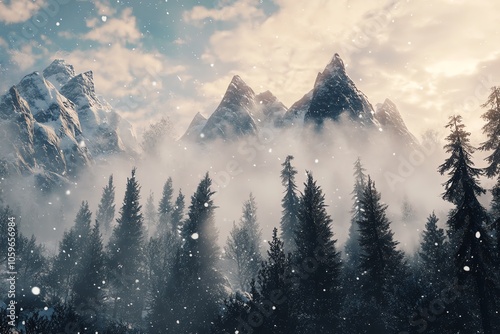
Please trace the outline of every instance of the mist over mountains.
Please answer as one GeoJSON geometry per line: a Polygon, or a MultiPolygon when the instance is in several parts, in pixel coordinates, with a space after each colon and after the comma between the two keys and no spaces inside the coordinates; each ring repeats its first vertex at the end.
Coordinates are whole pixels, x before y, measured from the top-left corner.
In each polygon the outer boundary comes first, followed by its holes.
{"type": "MultiPolygon", "coordinates": [[[[350,179],[352,163],[360,156],[380,182],[401,202],[411,182],[421,183],[429,171],[435,171],[437,145],[434,141],[428,154],[423,152],[419,142],[406,126],[396,105],[388,99],[374,106],[349,77],[339,55],[335,54],[304,97],[288,108],[270,90],[258,94],[238,76],[233,77],[219,105],[207,118],[198,112],[182,137],[176,141],[162,137],[153,155],[141,150],[141,139],[136,136],[133,126],[99,95],[94,83],[92,71],[76,74],[72,65],[62,60],[54,60],[45,70],[27,75],[0,98],[0,126],[3,145],[0,152],[4,182],[4,195],[15,205],[29,201],[33,207],[27,210],[25,226],[44,234],[44,227],[60,220],[63,207],[70,212],[76,211],[82,198],[88,199],[91,205],[97,205],[95,191],[100,189],[109,174],[125,178],[133,166],[138,166],[138,176],[143,175],[143,201],[149,192],[159,194],[158,180],[172,176],[180,188],[193,187],[196,179],[207,171],[212,172],[218,196],[225,202],[241,201],[250,192],[256,193],[270,230],[275,214],[273,201],[279,197],[279,184],[274,180],[282,159],[289,154],[295,155],[299,170],[312,170],[326,182],[325,187],[332,194],[331,207],[341,222],[348,214],[350,179]],[[415,165],[407,159],[416,152],[423,155],[425,165],[415,165]],[[418,172],[400,175],[403,161],[418,172]],[[40,211],[41,218],[30,217],[40,211]]],[[[238,214],[238,206],[227,205],[221,211],[223,224],[220,228],[223,237],[227,231],[225,226],[238,214]]],[[[59,223],[58,231],[64,230],[65,223],[59,223]]],[[[395,216],[400,215],[399,208],[395,208],[395,216]]]]}

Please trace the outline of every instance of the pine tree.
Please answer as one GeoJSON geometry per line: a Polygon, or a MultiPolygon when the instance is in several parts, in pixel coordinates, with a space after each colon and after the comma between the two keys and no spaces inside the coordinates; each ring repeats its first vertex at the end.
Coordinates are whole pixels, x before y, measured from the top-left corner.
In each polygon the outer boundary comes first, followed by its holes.
{"type": "Polygon", "coordinates": [[[181,227],[182,222],[184,218],[185,201],[185,197],[182,192],[183,191],[179,190],[179,193],[176,199],[174,207],[171,218],[173,227],[175,229],[176,233],[181,227]]]}
{"type": "Polygon", "coordinates": [[[105,268],[106,260],[103,248],[102,238],[98,221],[96,221],[91,233],[87,239],[84,248],[84,252],[78,270],[78,274],[73,284],[74,304],[82,308],[87,308],[92,309],[97,313],[96,308],[102,306],[102,301],[105,278],[105,268]]]}
{"type": "Polygon", "coordinates": [[[381,203],[381,195],[377,191],[374,183],[369,176],[360,204],[364,210],[359,221],[361,254],[360,263],[360,271],[364,274],[360,277],[365,304],[364,305],[368,312],[365,322],[367,326],[366,333],[388,332],[397,325],[392,321],[395,311],[390,305],[396,304],[399,297],[397,293],[406,275],[407,270],[403,252],[396,249],[398,242],[394,241],[393,234],[390,228],[390,222],[386,216],[387,205],[381,203]]]}
{"type": "Polygon", "coordinates": [[[140,186],[136,178],[136,169],[134,168],[131,173],[131,177],[127,179],[126,190],[122,206],[120,210],[116,225],[114,229],[108,245],[109,257],[109,268],[114,291],[113,290],[114,306],[113,317],[121,319],[125,321],[138,322],[141,318],[144,294],[141,290],[144,285],[142,281],[144,276],[143,269],[144,249],[143,251],[144,235],[143,218],[139,201],[140,197],[140,186]]]}
{"type": "Polygon", "coordinates": [[[492,196],[492,200],[490,210],[493,222],[500,219],[500,178],[499,176],[495,185],[491,190],[492,196]]]}
{"type": "Polygon", "coordinates": [[[158,224],[158,213],[155,206],[154,201],[154,195],[151,191],[146,201],[144,212],[144,220],[146,228],[148,231],[152,231],[157,228],[158,224]]]}
{"type": "Polygon", "coordinates": [[[497,175],[500,171],[500,87],[494,87],[491,88],[491,92],[486,102],[481,106],[484,108],[488,108],[488,111],[481,116],[487,123],[482,127],[483,132],[488,138],[488,140],[482,143],[479,149],[486,151],[494,151],[485,159],[489,165],[485,170],[486,176],[491,177],[497,175]]]}
{"type": "Polygon", "coordinates": [[[172,198],[173,196],[173,185],[172,178],[169,177],[165,183],[163,188],[162,197],[160,201],[158,209],[159,221],[158,229],[160,234],[161,235],[174,230],[174,226],[172,226],[172,219],[171,219],[173,212],[172,198]]]}
{"type": "Polygon", "coordinates": [[[195,193],[191,198],[188,217],[182,228],[183,245],[178,251],[173,264],[172,272],[167,285],[153,304],[152,314],[150,318],[151,325],[150,329],[152,333],[198,333],[209,328],[211,322],[215,319],[224,296],[224,281],[221,272],[217,269],[220,257],[220,252],[217,242],[217,231],[215,227],[214,212],[215,207],[212,199],[211,180],[207,174],[199,184],[195,193]]]}
{"type": "Polygon", "coordinates": [[[452,155],[439,168],[440,175],[447,172],[449,179],[444,183],[445,189],[442,198],[455,204],[456,208],[450,213],[448,222],[450,238],[455,260],[455,268],[460,283],[472,281],[475,285],[483,334],[493,334],[491,315],[491,295],[487,292],[496,290],[495,278],[492,272],[492,254],[491,241],[486,226],[489,218],[486,211],[479,202],[477,197],[486,192],[479,184],[478,177],[482,174],[482,170],[473,167],[472,156],[474,149],[469,142],[470,133],[466,132],[460,116],[451,116],[449,123],[445,126],[451,130],[446,139],[449,143],[445,145],[446,152],[452,155]]]}
{"type": "Polygon", "coordinates": [[[254,309],[258,309],[264,312],[265,319],[263,324],[259,329],[259,333],[264,334],[286,334],[294,332],[296,325],[293,313],[293,288],[292,281],[286,278],[291,277],[291,257],[284,254],[284,244],[278,237],[276,228],[274,227],[272,241],[269,242],[268,259],[262,263],[257,280],[258,289],[258,293],[254,293],[254,309]]]}
{"type": "Polygon", "coordinates": [[[66,303],[70,299],[71,293],[71,288],[73,287],[77,272],[78,264],[76,260],[78,255],[77,250],[78,239],[73,229],[65,232],[62,239],[59,244],[59,252],[53,260],[50,272],[47,281],[47,285],[50,290],[48,295],[61,299],[62,302],[66,303]]]}
{"type": "Polygon", "coordinates": [[[420,244],[420,249],[418,253],[419,261],[420,263],[419,270],[425,281],[421,283],[428,289],[429,294],[433,297],[443,289],[445,288],[445,285],[449,283],[450,279],[448,264],[449,247],[444,230],[437,225],[439,220],[433,212],[427,219],[425,229],[422,234],[422,240],[420,244]]]}
{"type": "Polygon", "coordinates": [[[77,240],[77,245],[76,252],[78,255],[78,259],[80,260],[83,254],[82,255],[87,239],[91,232],[91,226],[92,214],[89,208],[88,201],[83,201],[79,210],[76,215],[75,222],[73,229],[77,240]]]}
{"type": "Polygon", "coordinates": [[[257,218],[257,209],[254,196],[250,194],[249,200],[244,203],[243,208],[243,213],[239,225],[234,224],[225,248],[226,257],[236,266],[236,273],[239,289],[245,291],[249,291],[251,280],[256,278],[259,270],[262,259],[260,249],[261,232],[258,225],[257,218]]]}
{"type": "Polygon", "coordinates": [[[338,324],[337,314],[339,309],[340,271],[341,264],[340,255],[336,250],[336,240],[333,240],[333,234],[331,230],[332,220],[326,211],[325,199],[321,189],[313,179],[312,174],[308,172],[304,192],[301,197],[298,213],[298,225],[295,231],[295,243],[298,247],[294,253],[294,264],[301,278],[298,283],[296,301],[298,305],[298,311],[301,316],[299,333],[311,332],[318,333],[325,333],[336,328],[338,324]]]}
{"type": "Polygon", "coordinates": [[[281,174],[281,180],[282,184],[285,188],[285,194],[282,200],[282,216],[280,224],[281,230],[281,238],[285,245],[285,252],[292,252],[296,249],[295,240],[295,230],[297,226],[298,203],[297,188],[295,181],[295,176],[297,173],[296,169],[292,166],[291,161],[295,158],[289,154],[281,166],[283,167],[281,174]]]}
{"type": "Polygon", "coordinates": [[[114,218],[115,214],[115,187],[113,183],[113,175],[109,175],[108,183],[103,189],[103,191],[96,215],[97,222],[103,226],[106,233],[111,230],[111,224],[114,218]]]}
{"type": "Polygon", "coordinates": [[[351,211],[351,224],[349,230],[349,235],[345,247],[346,265],[350,268],[357,268],[359,265],[360,252],[359,239],[359,228],[358,221],[360,220],[363,210],[361,206],[361,201],[366,182],[366,177],[365,170],[362,165],[359,157],[354,164],[354,175],[355,181],[354,188],[351,194],[352,194],[353,205],[351,211]]]}

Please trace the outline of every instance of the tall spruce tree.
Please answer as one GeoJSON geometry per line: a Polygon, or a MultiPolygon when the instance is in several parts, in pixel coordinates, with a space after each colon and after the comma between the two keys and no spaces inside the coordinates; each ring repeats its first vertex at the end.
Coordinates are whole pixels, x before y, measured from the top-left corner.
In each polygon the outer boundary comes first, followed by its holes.
{"type": "Polygon", "coordinates": [[[394,235],[390,227],[390,222],[386,216],[387,205],[381,203],[381,195],[377,191],[374,183],[369,176],[360,202],[364,210],[359,221],[361,254],[360,263],[360,270],[363,274],[360,278],[362,291],[364,296],[364,306],[367,311],[367,316],[363,322],[366,327],[362,329],[367,333],[374,333],[389,332],[399,325],[394,322],[395,310],[392,306],[396,304],[399,298],[398,289],[405,278],[407,270],[403,252],[396,249],[398,242],[393,239],[394,235]]]}
{"type": "Polygon", "coordinates": [[[264,310],[265,319],[263,324],[259,329],[259,333],[264,334],[286,334],[294,332],[297,325],[293,312],[293,286],[292,281],[288,279],[292,274],[291,257],[286,255],[284,251],[284,244],[278,237],[278,233],[275,227],[273,231],[272,241],[268,242],[269,246],[267,261],[262,262],[257,281],[257,293],[254,293],[253,300],[254,304],[253,309],[264,310]]]}
{"type": "Polygon", "coordinates": [[[226,257],[236,266],[236,277],[239,289],[249,292],[251,280],[256,279],[260,266],[262,260],[260,248],[261,232],[258,225],[257,218],[257,209],[254,196],[250,193],[249,200],[244,203],[242,216],[238,225],[234,224],[229,236],[225,249],[226,257]]]}
{"type": "Polygon", "coordinates": [[[51,269],[47,281],[50,288],[49,294],[66,302],[71,302],[73,289],[85,251],[86,242],[90,235],[92,214],[89,209],[88,203],[83,201],[77,214],[73,225],[70,230],[65,232],[59,246],[59,252],[53,260],[51,269]]]}
{"type": "Polygon", "coordinates": [[[220,257],[220,250],[217,244],[217,231],[215,225],[214,213],[215,207],[212,199],[211,180],[207,173],[198,186],[196,191],[192,197],[187,220],[183,225],[182,234],[184,241],[183,245],[177,252],[168,284],[153,303],[153,310],[150,319],[150,332],[155,333],[200,333],[208,329],[218,313],[220,304],[224,298],[225,284],[222,274],[218,269],[218,265],[220,257]]]}
{"type": "Polygon", "coordinates": [[[151,191],[146,201],[146,203],[144,209],[144,221],[147,231],[154,231],[158,226],[158,213],[155,206],[154,201],[154,195],[151,191]]]}
{"type": "Polygon", "coordinates": [[[63,238],[59,243],[59,249],[58,253],[53,260],[50,272],[47,281],[47,286],[49,289],[49,296],[60,299],[62,302],[66,303],[71,298],[71,292],[77,272],[77,261],[74,260],[77,258],[77,237],[73,229],[69,229],[71,230],[64,232],[63,238]]]}
{"type": "Polygon", "coordinates": [[[87,201],[83,201],[77,214],[75,219],[75,223],[73,229],[77,238],[77,249],[78,259],[81,259],[82,254],[86,244],[87,238],[90,236],[91,230],[92,213],[91,212],[87,201]]]}
{"type": "Polygon", "coordinates": [[[352,268],[357,268],[359,265],[360,252],[359,237],[359,227],[358,223],[361,217],[363,210],[361,205],[361,201],[367,178],[365,172],[366,171],[363,167],[359,157],[354,164],[354,180],[355,178],[354,188],[352,192],[352,197],[353,203],[351,211],[351,224],[349,230],[349,235],[345,247],[346,265],[352,268]]]}
{"type": "Polygon", "coordinates": [[[127,182],[125,194],[122,206],[117,220],[117,224],[114,229],[108,245],[109,257],[109,266],[111,282],[113,286],[113,292],[114,304],[113,317],[125,321],[135,323],[140,322],[141,318],[144,298],[144,294],[141,290],[145,282],[143,282],[144,274],[143,262],[144,258],[144,236],[143,217],[141,212],[140,197],[140,186],[136,178],[136,169],[134,168],[131,173],[131,177],[127,178],[127,182]]]}
{"type": "Polygon", "coordinates": [[[492,334],[494,331],[492,327],[492,304],[491,293],[497,290],[495,275],[492,270],[493,262],[492,250],[490,237],[486,227],[489,219],[486,211],[479,202],[477,197],[486,192],[479,184],[478,177],[482,174],[482,170],[473,167],[472,156],[474,148],[469,141],[470,133],[466,132],[460,115],[450,116],[450,122],[445,126],[451,130],[446,139],[449,143],[443,148],[451,155],[438,169],[441,175],[447,173],[449,179],[444,183],[445,189],[442,197],[456,206],[449,216],[448,222],[450,238],[455,260],[455,269],[460,283],[472,282],[475,288],[481,322],[482,331],[486,334],[492,334]]]}
{"type": "Polygon", "coordinates": [[[95,225],[86,241],[79,267],[77,271],[78,273],[73,285],[74,304],[81,308],[85,308],[93,309],[96,313],[101,310],[96,310],[95,308],[102,306],[103,300],[103,291],[106,275],[105,270],[106,260],[103,248],[103,243],[100,231],[99,223],[96,219],[95,225]]]}
{"type": "Polygon", "coordinates": [[[491,92],[486,102],[481,106],[484,108],[488,108],[487,112],[480,116],[487,122],[482,129],[484,134],[488,137],[487,141],[483,142],[479,148],[481,150],[493,152],[485,159],[489,165],[485,170],[485,176],[492,177],[500,173],[500,87],[495,86],[491,88],[491,92]]]}
{"type": "Polygon", "coordinates": [[[113,181],[113,175],[111,174],[108,179],[108,183],[103,189],[102,196],[98,208],[96,215],[97,222],[103,226],[106,233],[110,231],[112,222],[113,222],[115,214],[115,187],[113,181]]]}
{"type": "Polygon", "coordinates": [[[282,216],[280,224],[281,230],[281,238],[284,243],[286,252],[292,252],[296,249],[295,240],[295,232],[298,222],[297,218],[299,202],[297,194],[297,187],[295,181],[295,176],[298,172],[292,165],[293,156],[288,155],[282,165],[281,178],[282,185],[285,187],[284,196],[282,200],[282,216]]]}
{"type": "Polygon", "coordinates": [[[184,219],[185,201],[185,197],[182,192],[183,191],[179,190],[178,196],[177,196],[173,210],[171,219],[173,227],[176,233],[181,227],[182,223],[184,219]]]}
{"type": "Polygon", "coordinates": [[[321,333],[330,332],[339,326],[337,316],[339,309],[340,274],[341,264],[340,254],[336,249],[331,228],[332,220],[326,211],[325,199],[321,189],[314,180],[312,174],[308,172],[304,192],[301,197],[298,213],[298,223],[295,232],[295,243],[297,247],[294,253],[294,264],[300,276],[298,283],[296,300],[299,314],[301,319],[297,333],[304,333],[308,332],[321,333]]]}
{"type": "Polygon", "coordinates": [[[421,283],[427,288],[429,296],[433,297],[437,294],[449,284],[450,278],[449,263],[448,259],[449,253],[449,247],[444,230],[437,225],[439,220],[434,212],[427,218],[427,220],[424,231],[422,233],[422,239],[418,253],[419,263],[419,271],[425,281],[421,283]]]}
{"type": "Polygon", "coordinates": [[[163,187],[162,196],[158,207],[159,221],[158,229],[160,234],[162,235],[168,232],[172,232],[174,230],[174,226],[172,226],[172,222],[173,206],[172,202],[173,192],[173,182],[170,176],[165,183],[163,187]]]}

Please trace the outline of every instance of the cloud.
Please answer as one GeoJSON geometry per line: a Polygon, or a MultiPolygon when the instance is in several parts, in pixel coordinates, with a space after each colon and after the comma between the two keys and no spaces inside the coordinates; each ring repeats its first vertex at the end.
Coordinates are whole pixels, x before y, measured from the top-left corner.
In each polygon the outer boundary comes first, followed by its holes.
{"type": "Polygon", "coordinates": [[[203,6],[196,6],[189,11],[186,11],[183,16],[183,19],[187,22],[199,24],[202,20],[210,19],[218,21],[234,22],[240,20],[245,20],[263,18],[264,14],[260,9],[255,6],[255,1],[249,0],[239,0],[230,5],[227,5],[227,1],[223,1],[216,9],[209,9],[203,6]]]}
{"type": "Polygon", "coordinates": [[[13,0],[4,2],[0,1],[0,21],[7,24],[11,24],[24,22],[29,19],[45,5],[45,1],[41,0],[37,1],[27,0],[13,0]]]}
{"type": "Polygon", "coordinates": [[[125,44],[126,43],[137,43],[141,38],[141,33],[138,29],[136,19],[132,14],[132,8],[125,8],[119,17],[106,17],[105,23],[101,18],[94,18],[87,21],[87,26],[94,29],[82,36],[83,39],[95,41],[102,44],[115,43],[125,44]]]}
{"type": "MultiPolygon", "coordinates": [[[[455,0],[452,7],[450,1],[416,2],[380,0],[368,2],[358,0],[344,1],[312,0],[305,6],[299,1],[275,0],[279,9],[263,18],[258,15],[243,15],[243,8],[252,7],[251,2],[240,0],[214,10],[198,6],[184,14],[184,18],[193,24],[205,19],[234,23],[228,28],[221,24],[211,35],[201,58],[205,63],[215,63],[230,69],[230,74],[239,73],[256,91],[269,89],[288,106],[299,99],[312,88],[317,72],[322,71],[335,52],[339,52],[346,64],[348,73],[358,86],[374,104],[389,97],[398,105],[410,129],[418,135],[429,127],[442,128],[449,114],[461,111],[455,105],[462,104],[466,95],[472,102],[477,87],[481,85],[485,76],[500,72],[500,55],[496,46],[498,31],[495,15],[500,9],[500,3],[482,0],[478,4],[455,0]]],[[[230,77],[221,73],[220,77],[204,84],[203,92],[208,95],[215,96],[215,90],[223,86],[220,81],[223,76],[230,77]]],[[[471,123],[471,128],[478,129],[480,124],[479,111],[476,107],[474,112],[466,111],[465,120],[471,123]]],[[[258,13],[255,8],[249,13],[258,13]]]]}

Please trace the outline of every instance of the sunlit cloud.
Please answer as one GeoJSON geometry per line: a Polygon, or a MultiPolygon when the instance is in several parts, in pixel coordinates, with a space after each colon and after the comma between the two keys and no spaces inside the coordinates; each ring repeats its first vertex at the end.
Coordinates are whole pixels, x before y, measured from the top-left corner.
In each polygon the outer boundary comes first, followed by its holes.
{"type": "Polygon", "coordinates": [[[0,1],[0,22],[3,22],[7,24],[11,24],[23,22],[27,21],[29,19],[43,7],[47,2],[43,0],[36,1],[28,0],[15,0],[4,2],[0,1]]]}
{"type": "Polygon", "coordinates": [[[141,34],[137,27],[136,19],[132,14],[132,10],[129,8],[125,8],[119,17],[112,17],[110,18],[106,17],[90,19],[87,24],[90,27],[94,29],[82,36],[83,39],[92,40],[102,44],[109,43],[137,43],[141,38],[141,34]]]}

